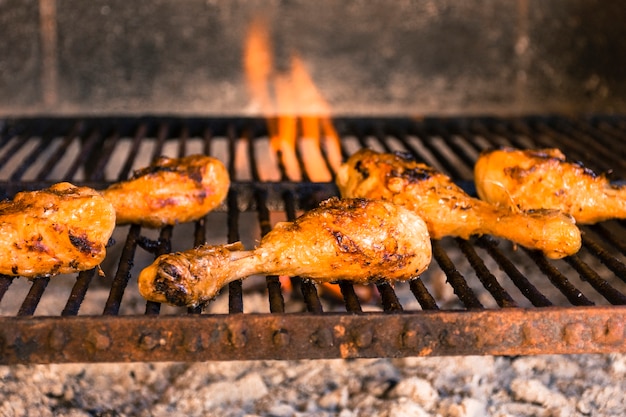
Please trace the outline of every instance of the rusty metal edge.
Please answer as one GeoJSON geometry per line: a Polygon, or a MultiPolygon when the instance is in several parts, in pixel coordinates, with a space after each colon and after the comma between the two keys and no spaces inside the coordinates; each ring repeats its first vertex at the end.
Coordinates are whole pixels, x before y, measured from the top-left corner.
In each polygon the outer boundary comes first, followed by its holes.
{"type": "Polygon", "coordinates": [[[0,364],[17,364],[91,362],[131,362],[241,360],[276,360],[464,355],[522,355],[626,352],[624,325],[626,321],[626,306],[593,306],[589,307],[549,307],[537,309],[510,308],[498,310],[456,311],[424,311],[405,313],[365,313],[361,314],[329,313],[318,315],[308,313],[162,316],[144,316],[12,317],[0,318],[0,364]]]}

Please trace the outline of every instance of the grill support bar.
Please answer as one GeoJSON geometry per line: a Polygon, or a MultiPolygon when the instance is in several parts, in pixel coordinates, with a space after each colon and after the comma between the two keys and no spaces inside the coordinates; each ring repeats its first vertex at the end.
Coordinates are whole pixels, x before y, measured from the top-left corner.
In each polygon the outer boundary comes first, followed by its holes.
{"type": "Polygon", "coordinates": [[[457,355],[497,355],[626,352],[626,339],[624,335],[626,319],[626,307],[608,307],[592,306],[579,308],[576,315],[571,315],[571,308],[549,307],[538,309],[510,309],[505,316],[498,310],[424,311],[416,314],[394,313],[326,314],[322,315],[306,313],[282,314],[147,316],[10,317],[0,319],[0,364],[35,363],[236,360],[241,359],[304,359],[390,357],[457,355]]]}

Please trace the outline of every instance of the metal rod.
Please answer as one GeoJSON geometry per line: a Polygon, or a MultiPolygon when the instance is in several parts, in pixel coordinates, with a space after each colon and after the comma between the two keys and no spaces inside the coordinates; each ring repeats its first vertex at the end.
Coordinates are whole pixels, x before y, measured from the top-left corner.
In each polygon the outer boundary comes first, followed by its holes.
{"type": "Polygon", "coordinates": [[[571,304],[579,306],[584,305],[594,305],[594,303],[585,296],[582,292],[572,285],[566,277],[547,261],[543,254],[539,251],[523,248],[525,251],[535,262],[544,274],[548,277],[550,281],[568,300],[571,304]]]}
{"type": "Polygon", "coordinates": [[[341,292],[343,296],[346,308],[348,312],[357,313],[362,312],[362,308],[360,302],[352,284],[345,281],[341,281],[337,284],[339,284],[341,292]]]}
{"type": "Polygon", "coordinates": [[[55,151],[49,154],[47,161],[36,176],[36,180],[41,181],[47,179],[50,174],[61,159],[68,151],[68,149],[71,144],[76,138],[80,130],[81,123],[77,122],[76,121],[70,129],[68,133],[64,136],[62,141],[55,151]]]}
{"type": "MultiPolygon", "coordinates": [[[[300,281],[300,287],[307,310],[311,312],[320,313],[323,311],[320,299],[318,295],[317,288],[315,284],[309,280],[302,280],[298,277],[294,277],[300,281]]],[[[293,221],[297,218],[296,211],[296,203],[294,193],[290,191],[285,191],[283,194],[283,199],[285,206],[285,210],[288,221],[293,221]]]]}
{"type": "Polygon", "coordinates": [[[60,316],[74,316],[78,314],[81,305],[85,297],[90,284],[95,273],[95,269],[91,269],[86,271],[81,271],[78,275],[66,304],[60,316]]]}
{"type": "Polygon", "coordinates": [[[134,263],[134,257],[141,226],[135,225],[131,225],[119,261],[118,268],[111,284],[111,290],[104,307],[103,315],[117,315],[120,308],[122,298],[131,275],[130,271],[134,263]]]}
{"type": "Polygon", "coordinates": [[[403,311],[403,308],[395,292],[389,283],[384,282],[376,284],[376,286],[381,296],[382,305],[384,311],[393,312],[403,311]]]}
{"type": "Polygon", "coordinates": [[[32,280],[32,285],[17,314],[17,316],[32,316],[36,309],[50,280],[50,277],[37,277],[32,280]]]}
{"type": "Polygon", "coordinates": [[[507,291],[500,285],[495,276],[491,273],[482,260],[478,255],[470,243],[463,239],[457,238],[455,239],[461,250],[467,258],[470,264],[476,272],[477,276],[485,288],[493,296],[499,307],[515,307],[517,304],[507,291]]]}
{"type": "Polygon", "coordinates": [[[497,248],[497,244],[493,238],[487,236],[483,236],[477,240],[477,243],[486,250],[489,255],[494,259],[499,266],[509,277],[514,284],[529,301],[536,307],[544,307],[553,305],[553,303],[540,292],[517,268],[514,263],[497,248]]]}
{"type": "Polygon", "coordinates": [[[470,309],[475,308],[483,308],[482,304],[468,285],[464,277],[459,272],[442,247],[438,240],[432,240],[433,257],[435,258],[439,265],[446,275],[448,282],[453,288],[455,293],[466,308],[470,309]]]}
{"type": "Polygon", "coordinates": [[[578,255],[572,255],[565,258],[565,259],[573,268],[577,270],[583,280],[587,282],[612,304],[621,305],[626,304],[626,296],[618,291],[610,285],[607,281],[603,279],[585,263],[580,258],[578,255]]]}
{"type": "Polygon", "coordinates": [[[5,275],[1,275],[0,273],[0,300],[1,302],[6,292],[9,288],[13,281],[16,277],[5,275]]]}
{"type": "Polygon", "coordinates": [[[130,150],[128,152],[124,163],[118,175],[117,180],[122,181],[126,180],[129,178],[132,167],[134,164],[141,144],[147,132],[147,123],[140,123],[135,130],[135,132],[131,146],[130,150]]]}
{"type": "Polygon", "coordinates": [[[409,283],[410,289],[413,294],[423,310],[438,310],[439,308],[433,296],[429,292],[420,277],[412,279],[409,283]]]}
{"type": "Polygon", "coordinates": [[[624,255],[626,255],[626,242],[617,237],[605,224],[599,224],[591,226],[593,231],[599,234],[602,238],[620,251],[624,255]]]}
{"type": "Polygon", "coordinates": [[[613,256],[609,253],[587,234],[583,233],[582,236],[582,240],[584,247],[600,259],[601,262],[605,265],[619,277],[622,281],[626,282],[626,265],[613,256]]]}
{"type": "MultiPolygon", "coordinates": [[[[156,258],[164,254],[170,253],[172,251],[171,246],[171,239],[173,230],[173,226],[167,225],[160,229],[158,244],[156,248],[155,257],[156,258]]],[[[146,304],[145,315],[158,315],[160,311],[161,304],[156,302],[151,301],[147,301],[146,304]]]]}

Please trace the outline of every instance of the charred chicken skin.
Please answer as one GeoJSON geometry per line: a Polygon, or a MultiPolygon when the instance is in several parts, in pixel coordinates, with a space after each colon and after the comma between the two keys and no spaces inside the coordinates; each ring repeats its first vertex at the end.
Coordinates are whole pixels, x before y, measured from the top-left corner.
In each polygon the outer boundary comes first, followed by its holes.
{"type": "Polygon", "coordinates": [[[134,223],[147,227],[154,228],[197,220],[221,204],[228,192],[230,182],[227,170],[218,159],[203,155],[194,155],[180,158],[161,157],[149,166],[135,172],[131,179],[113,184],[101,193],[115,208],[118,224],[134,223]]]}
{"type": "Polygon", "coordinates": [[[47,189],[29,192],[20,192],[11,200],[0,202],[0,274],[29,277],[44,276],[76,272],[93,268],[102,262],[106,254],[106,246],[115,228],[115,211],[112,205],[95,190],[85,187],[77,187],[69,183],[58,183],[47,189]]]}
{"type": "Polygon", "coordinates": [[[478,194],[480,198],[492,204],[524,211],[542,209],[558,210],[574,217],[577,223],[590,224],[614,218],[626,218],[626,186],[612,186],[605,176],[597,174],[578,163],[568,162],[564,154],[559,149],[521,150],[506,148],[483,152],[475,164],[475,180],[478,194]]]}
{"type": "Polygon", "coordinates": [[[307,212],[294,221],[277,223],[271,231],[265,235],[254,250],[244,250],[242,243],[214,246],[203,246],[184,252],[162,255],[140,273],[138,280],[140,293],[149,300],[181,306],[196,306],[206,304],[229,282],[256,274],[301,276],[318,282],[329,282],[347,280],[357,283],[367,283],[380,280],[403,281],[415,278],[427,268],[431,259],[431,243],[426,226],[422,219],[413,212],[388,202],[359,199],[341,199],[333,198],[321,203],[319,207],[307,212]]]}
{"type": "Polygon", "coordinates": [[[467,239],[472,235],[490,234],[508,239],[528,248],[541,250],[548,257],[557,259],[577,252],[581,245],[580,232],[572,218],[556,211],[528,213],[519,213],[503,208],[499,208],[468,195],[445,175],[431,167],[416,161],[407,155],[396,153],[380,153],[367,149],[362,149],[351,156],[339,169],[336,181],[342,196],[346,198],[356,197],[388,200],[412,210],[423,218],[433,239],[439,239],[445,236],[455,236],[467,239]]]}

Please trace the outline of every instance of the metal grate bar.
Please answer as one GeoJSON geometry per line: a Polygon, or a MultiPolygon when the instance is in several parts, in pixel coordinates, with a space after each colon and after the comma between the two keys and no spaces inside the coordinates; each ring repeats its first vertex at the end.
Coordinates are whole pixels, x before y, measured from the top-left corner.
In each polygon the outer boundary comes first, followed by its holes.
{"type": "MultiPolygon", "coordinates": [[[[194,247],[198,247],[206,242],[206,228],[207,216],[195,222],[194,227],[194,247]]],[[[198,306],[194,308],[188,308],[188,313],[193,314],[202,314],[202,306],[198,306]]]]}
{"type": "Polygon", "coordinates": [[[14,138],[15,139],[9,148],[1,158],[0,156],[0,168],[7,164],[21,148],[26,145],[28,136],[19,136],[14,138]]]}
{"type": "Polygon", "coordinates": [[[459,272],[442,247],[438,240],[433,240],[432,242],[433,256],[446,275],[448,281],[453,288],[455,293],[459,298],[466,308],[483,308],[483,306],[469,286],[463,276],[459,272]]]}
{"type": "Polygon", "coordinates": [[[561,291],[563,295],[565,295],[569,302],[575,305],[594,305],[594,303],[587,298],[584,294],[572,285],[566,277],[557,270],[554,266],[550,264],[540,252],[523,248],[527,254],[531,257],[541,270],[549,279],[552,284],[561,291]]]}
{"type": "Polygon", "coordinates": [[[536,307],[544,307],[553,305],[553,303],[540,292],[517,268],[514,263],[497,248],[497,244],[493,238],[489,236],[483,236],[476,241],[480,246],[484,248],[487,252],[496,262],[508,276],[525,297],[536,307]]]}
{"type": "MultiPolygon", "coordinates": [[[[608,125],[603,121],[597,123],[579,120],[569,120],[568,123],[572,129],[581,131],[592,137],[599,147],[603,147],[610,150],[614,155],[618,155],[622,158],[626,157],[626,149],[623,145],[626,138],[623,133],[612,129],[604,129],[608,125]]],[[[623,162],[623,158],[619,160],[623,162]]]]}
{"type": "Polygon", "coordinates": [[[50,137],[44,137],[32,151],[22,161],[19,165],[10,176],[10,181],[19,181],[27,170],[50,146],[52,142],[50,137]]]}
{"type": "Polygon", "coordinates": [[[111,284],[111,289],[102,315],[117,315],[119,312],[121,301],[128,282],[131,276],[130,271],[132,267],[141,227],[137,225],[131,225],[120,258],[118,268],[111,284]]]}
{"type": "Polygon", "coordinates": [[[626,296],[618,291],[610,285],[607,281],[603,279],[585,263],[580,258],[578,255],[572,255],[565,258],[568,263],[578,271],[582,279],[589,283],[597,291],[612,304],[621,305],[626,304],[626,296]]]}
{"type": "MultiPolygon", "coordinates": [[[[318,295],[316,287],[314,283],[308,280],[301,280],[300,287],[307,310],[308,311],[316,313],[320,313],[323,311],[320,299],[318,295]]],[[[285,209],[288,221],[294,221],[296,218],[296,204],[293,192],[288,191],[283,194],[285,205],[285,209]]]]}
{"type": "Polygon", "coordinates": [[[213,133],[211,128],[210,127],[206,127],[203,132],[202,135],[204,146],[203,152],[207,155],[211,155],[211,147],[213,140],[213,133]]]}
{"type": "Polygon", "coordinates": [[[564,135],[553,129],[548,123],[543,120],[538,120],[531,124],[531,128],[536,131],[532,133],[528,135],[538,139],[542,146],[549,147],[557,147],[561,149],[567,149],[566,157],[571,160],[584,160],[588,166],[591,166],[596,169],[606,166],[606,161],[597,155],[590,153],[587,145],[577,140],[564,135]]]}
{"type": "MultiPolygon", "coordinates": [[[[240,240],[239,231],[239,213],[237,201],[237,192],[231,188],[227,196],[228,208],[227,224],[228,222],[228,243],[233,243],[240,240]]],[[[243,313],[243,298],[242,281],[238,280],[228,284],[229,296],[229,313],[243,313]]]]}
{"type": "Polygon", "coordinates": [[[592,253],[604,264],[620,278],[626,282],[626,265],[611,255],[596,242],[589,237],[588,235],[583,233],[582,236],[582,240],[584,247],[592,253]]]}
{"type": "Polygon", "coordinates": [[[431,136],[425,130],[421,124],[419,126],[417,123],[413,125],[412,133],[421,139],[423,144],[436,159],[440,163],[447,175],[456,178],[461,178],[462,176],[460,171],[454,162],[450,161],[442,152],[440,149],[433,145],[431,140],[427,139],[431,136]]]}
{"type": "MultiPolygon", "coordinates": [[[[168,225],[161,228],[159,235],[158,241],[154,247],[155,251],[154,252],[155,258],[164,254],[172,252],[171,243],[171,239],[173,230],[173,226],[168,225]]],[[[150,301],[146,301],[145,315],[158,315],[160,312],[161,304],[156,302],[150,301]]]]}
{"type": "Polygon", "coordinates": [[[127,154],[125,161],[118,175],[117,180],[119,181],[123,181],[129,178],[132,167],[137,157],[139,150],[141,144],[147,132],[147,125],[145,122],[139,124],[135,131],[135,133],[131,147],[127,154]]]}
{"type": "Polygon", "coordinates": [[[50,277],[37,277],[32,280],[32,285],[17,314],[17,316],[32,316],[36,309],[50,280],[50,277]]]}
{"type": "MultiPolygon", "coordinates": [[[[467,153],[465,149],[457,144],[452,138],[452,134],[443,122],[439,122],[435,127],[435,131],[437,135],[443,138],[446,144],[453,152],[455,156],[459,157],[464,164],[472,170],[475,160],[475,158],[467,153]]],[[[461,178],[460,174],[457,169],[457,178],[461,178]]]]}
{"type": "Polygon", "coordinates": [[[36,179],[40,181],[47,179],[49,175],[57,164],[61,159],[63,155],[67,153],[69,147],[75,139],[80,130],[80,123],[76,122],[71,128],[67,134],[65,134],[61,143],[55,151],[51,153],[47,161],[38,174],[37,173],[36,179]]]}
{"type": "Polygon", "coordinates": [[[621,240],[604,225],[602,224],[599,224],[591,226],[592,230],[598,233],[602,238],[620,251],[624,255],[626,255],[626,241],[621,240]]]}
{"type": "MultiPolygon", "coordinates": [[[[473,133],[470,127],[468,122],[458,123],[458,133],[471,148],[478,154],[487,149],[484,145],[479,143],[477,136],[481,136],[480,135],[473,133]]],[[[469,166],[473,166],[476,161],[472,159],[469,163],[469,166]]]]}
{"type": "Polygon", "coordinates": [[[159,126],[153,151],[151,160],[153,161],[159,158],[163,154],[163,150],[164,144],[169,134],[169,124],[165,122],[161,122],[159,126]]]}
{"type": "Polygon", "coordinates": [[[417,277],[410,281],[409,285],[411,291],[420,305],[422,309],[427,310],[438,310],[439,308],[434,297],[431,295],[421,279],[422,278],[417,277]]]}
{"type": "Polygon", "coordinates": [[[615,120],[607,121],[609,120],[594,120],[595,129],[594,132],[597,132],[598,137],[604,141],[605,145],[617,152],[623,157],[626,157],[626,151],[623,146],[626,140],[626,134],[623,126],[619,126],[619,122],[615,120]]]}
{"type": "Polygon", "coordinates": [[[344,299],[345,305],[348,312],[357,313],[362,312],[362,308],[360,302],[352,284],[348,282],[344,281],[339,281],[339,286],[344,299]]]}
{"type": "Polygon", "coordinates": [[[6,292],[9,288],[15,278],[15,277],[4,275],[0,275],[0,300],[1,302],[6,292]]]}
{"type": "Polygon", "coordinates": [[[93,181],[100,181],[105,180],[105,168],[111,157],[111,155],[120,138],[119,132],[114,132],[107,137],[98,152],[93,155],[93,162],[89,162],[87,166],[88,178],[93,181]]]}
{"type": "MultiPolygon", "coordinates": [[[[284,312],[285,307],[280,282],[277,276],[266,276],[266,282],[268,291],[270,306],[270,311],[279,313],[284,312]]],[[[255,199],[257,204],[258,218],[261,229],[262,236],[264,236],[271,231],[272,227],[270,222],[269,213],[266,202],[267,196],[265,192],[261,190],[257,190],[255,194],[255,199]]]]}
{"type": "Polygon", "coordinates": [[[496,278],[489,270],[468,241],[458,238],[455,239],[455,240],[473,268],[476,272],[478,278],[484,286],[494,298],[499,307],[515,307],[517,304],[507,291],[499,284],[496,278]]]}
{"type": "Polygon", "coordinates": [[[189,138],[189,130],[187,126],[188,125],[183,125],[181,129],[181,131],[178,137],[178,149],[177,156],[179,157],[183,157],[187,154],[186,153],[187,142],[189,138]]]}
{"type": "Polygon", "coordinates": [[[80,167],[84,165],[89,158],[93,150],[99,142],[101,138],[101,133],[96,129],[89,132],[86,138],[81,140],[82,146],[81,150],[72,163],[69,168],[64,175],[63,178],[70,181],[74,178],[80,167]]]}
{"type": "Polygon", "coordinates": [[[574,128],[571,124],[563,119],[554,119],[551,125],[554,133],[559,139],[567,142],[568,149],[574,143],[578,143],[584,161],[597,160],[600,167],[606,166],[607,162],[615,170],[618,166],[622,169],[626,169],[626,161],[618,156],[620,152],[619,150],[624,148],[623,145],[617,147],[617,152],[614,151],[613,147],[608,147],[599,142],[598,138],[590,135],[582,129],[578,128],[574,128]]]}
{"type": "Polygon", "coordinates": [[[393,312],[402,311],[403,309],[401,304],[398,298],[391,285],[387,282],[383,282],[376,285],[376,286],[381,296],[382,304],[384,311],[393,312]]]}
{"type": "Polygon", "coordinates": [[[61,314],[63,316],[74,316],[78,314],[81,305],[85,297],[90,284],[95,273],[95,269],[85,271],[81,271],[78,275],[67,302],[61,314]]]}

